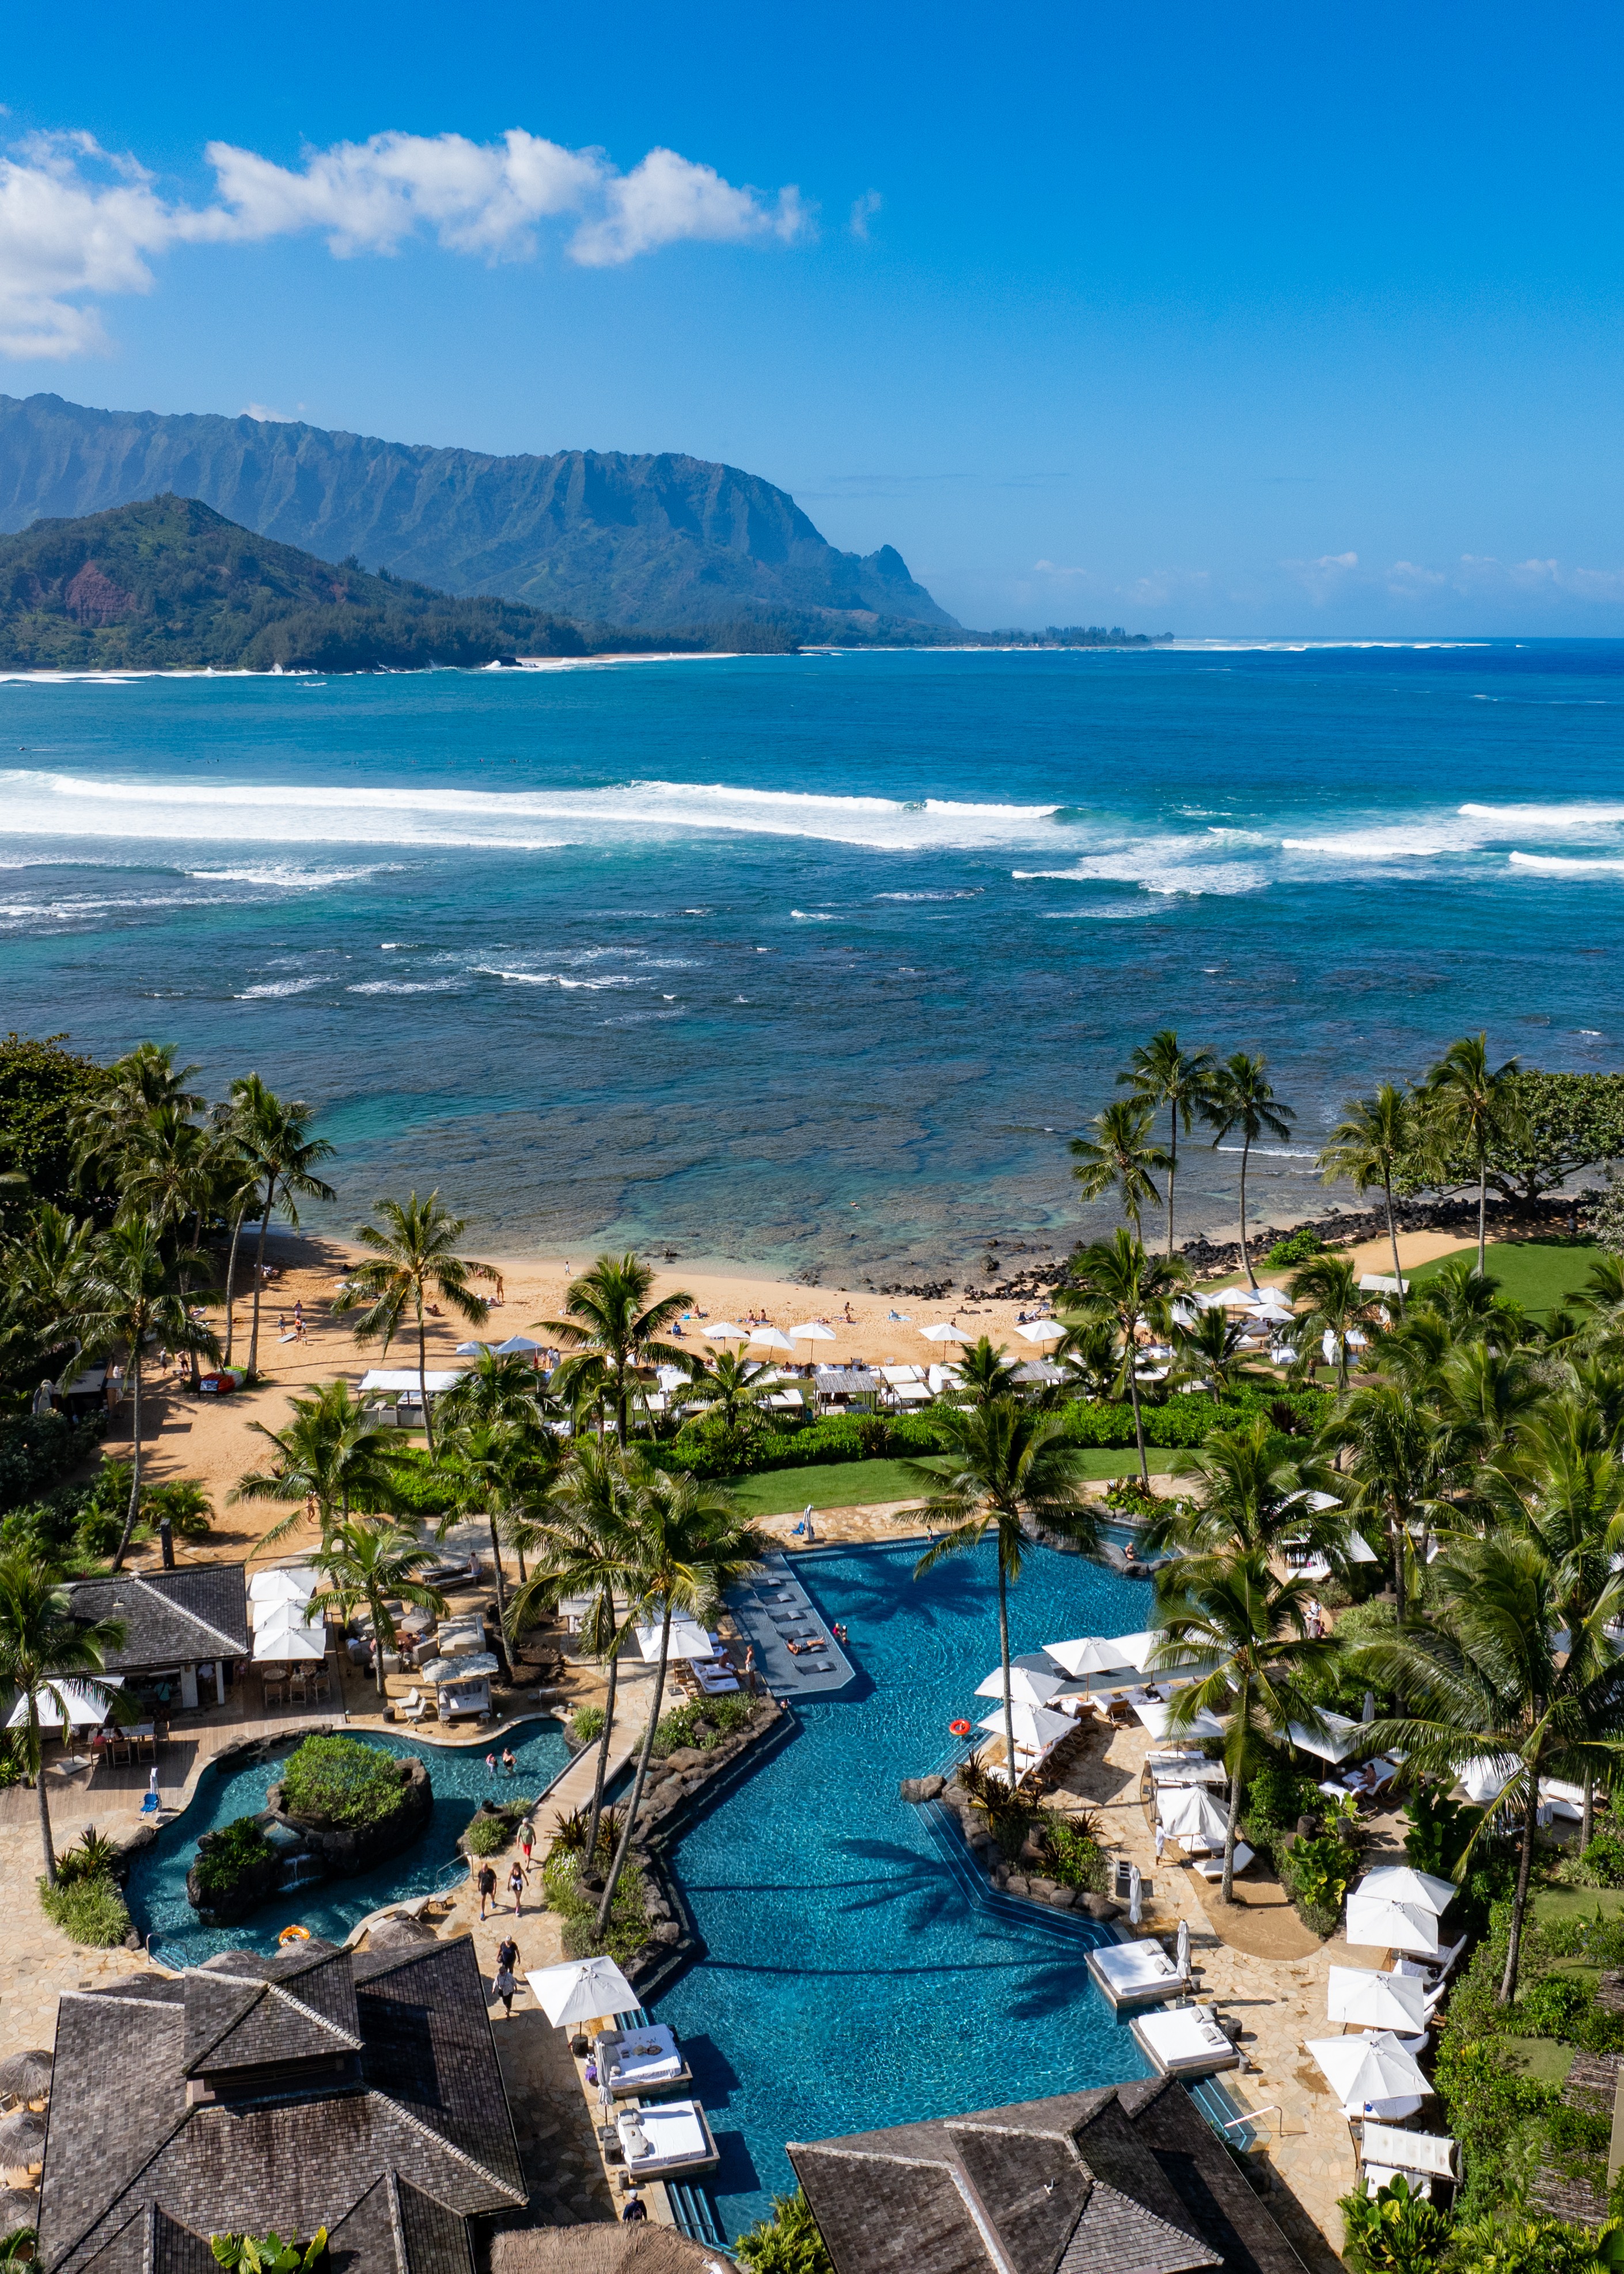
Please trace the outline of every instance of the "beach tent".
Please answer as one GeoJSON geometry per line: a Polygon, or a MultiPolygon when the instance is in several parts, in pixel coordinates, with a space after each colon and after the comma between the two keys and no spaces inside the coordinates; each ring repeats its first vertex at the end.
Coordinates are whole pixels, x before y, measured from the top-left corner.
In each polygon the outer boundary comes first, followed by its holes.
{"type": "Polygon", "coordinates": [[[1163,1830],[1188,1849],[1222,1849],[1228,1836],[1228,1818],[1204,1787],[1194,1785],[1162,1788],[1157,1792],[1157,1816],[1163,1830]]]}
{"type": "Polygon", "coordinates": [[[638,2007],[637,1994],[612,1958],[598,1956],[526,1972],[526,1981],[552,2023],[561,2027],[613,2016],[638,2007]]]}
{"type": "Polygon", "coordinates": [[[487,1653],[464,1653],[432,1660],[420,1669],[422,1679],[436,1688],[445,1685],[486,1681],[499,1671],[494,1654],[487,1653]]]}
{"type": "Polygon", "coordinates": [[[1357,1894],[1377,1900],[1419,1907],[1439,1917],[1449,1907],[1458,1891],[1455,1884],[1445,1879],[1417,1871],[1409,1865],[1381,1867],[1367,1871],[1357,1884],[1357,1894]]]}
{"type": "Polygon", "coordinates": [[[1181,1741],[1223,1735],[1223,1724],[1206,1708],[1199,1709],[1190,1721],[1175,1730],[1171,1725],[1172,1706],[1169,1704],[1130,1692],[1129,1701],[1136,1716],[1154,1739],[1160,1741],[1172,1736],[1181,1741]]]}
{"type": "Polygon", "coordinates": [[[1347,1895],[1345,1939],[1352,1946],[1396,1950],[1424,1957],[1436,1957],[1440,1948],[1438,1916],[1423,1907],[1385,1901],[1353,1891],[1347,1895]]]}
{"type": "MultiPolygon", "coordinates": [[[[671,1626],[668,1655],[673,1658],[710,1660],[715,1656],[715,1648],[703,1626],[692,1620],[673,1617],[671,1626]]],[[[656,1662],[660,1655],[661,1629],[656,1624],[637,1628],[635,1635],[644,1661],[656,1662]]]]}
{"type": "MultiPolygon", "coordinates": [[[[35,1710],[40,1726],[45,1728],[95,1727],[104,1723],[112,1709],[112,1691],[123,1686],[124,1676],[106,1675],[94,1683],[77,1677],[47,1676],[49,1686],[36,1693],[35,1710]]],[[[21,1696],[16,1702],[6,1726],[10,1728],[24,1728],[28,1721],[28,1700],[21,1696]]]]}
{"type": "Polygon", "coordinates": [[[1308,2042],[1304,2047],[1330,2082],[1345,2113],[1357,2117],[1368,2107],[1426,2097],[1433,2090],[1415,2060],[1390,2031],[1308,2042]]]}
{"type": "Polygon", "coordinates": [[[1426,2027],[1425,1985],[1420,1977],[1332,1965],[1328,1970],[1327,1990],[1327,2020],[1361,2027],[1417,2032],[1426,2027]]]}

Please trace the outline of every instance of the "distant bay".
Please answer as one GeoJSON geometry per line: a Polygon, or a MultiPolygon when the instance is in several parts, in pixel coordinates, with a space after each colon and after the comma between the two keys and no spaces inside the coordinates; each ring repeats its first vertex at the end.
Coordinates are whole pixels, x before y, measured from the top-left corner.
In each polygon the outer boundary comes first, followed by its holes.
{"type": "MultiPolygon", "coordinates": [[[[1105,1098],[1128,1047],[1163,1023],[1218,1048],[1264,1048],[1300,1116],[1296,1138],[1261,1163],[1258,1207],[1282,1221],[1319,1203],[1311,1154],[1342,1097],[1383,1076],[1416,1073],[1452,1035],[1485,1027],[1497,1052],[1572,1069],[1624,1065],[1624,643],[1480,643],[1425,647],[1187,647],[1135,653],[873,653],[310,681],[296,677],[0,681],[0,1019],[105,1056],[148,1034],[176,1041],[214,1088],[244,1067],[316,1102],[340,1150],[341,1228],[382,1191],[439,1183],[496,1250],[568,1250],[598,1236],[771,1269],[878,1280],[959,1267],[989,1235],[1056,1246],[1109,1218],[1070,1200],[1064,1140],[1105,1098]]],[[[1180,1180],[1187,1225],[1232,1219],[1235,1160],[1192,1144],[1180,1180]]]]}

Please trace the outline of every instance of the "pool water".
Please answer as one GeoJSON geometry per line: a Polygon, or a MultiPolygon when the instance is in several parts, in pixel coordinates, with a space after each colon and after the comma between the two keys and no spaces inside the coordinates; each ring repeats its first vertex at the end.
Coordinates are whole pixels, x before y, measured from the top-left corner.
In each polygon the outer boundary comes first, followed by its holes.
{"type": "MultiPolygon", "coordinates": [[[[656,2001],[656,2014],[683,2038],[723,2158],[710,2188],[730,2237],[770,2211],[770,2197],[795,2185],[784,2145],[1143,2076],[1147,2064],[1085,1972],[1085,1933],[1006,1898],[981,1903],[921,1811],[898,1799],[898,1780],[937,1768],[954,1748],[948,1723],[991,1710],[974,1691],[997,1659],[996,1578],[990,1547],[949,1559],[916,1582],[917,1546],[822,1551],[795,1557],[795,1570],[824,1618],[849,1628],[849,1654],[866,1677],[842,1698],[798,1706],[799,1731],[680,1839],[675,1867],[709,1952],[656,2001]]],[[[1079,1558],[1034,1547],[1010,1601],[1013,1653],[1066,1637],[1137,1630],[1147,1623],[1151,1589],[1079,1558]]]]}
{"type": "Polygon", "coordinates": [[[274,1898],[241,1924],[219,1930],[202,1926],[185,1894],[185,1877],[201,1835],[265,1808],[267,1788],[281,1778],[286,1756],[237,1771],[205,1769],[192,1803],[134,1861],[126,1894],[134,1922],[164,1965],[193,1966],[228,1948],[273,1949],[282,1928],[301,1923],[313,1934],[341,1942],[365,1915],[387,1903],[429,1894],[457,1857],[456,1841],[484,1797],[537,1796],[565,1766],[570,1755],[560,1723],[547,1718],[526,1722],[506,1739],[518,1762],[512,1778],[487,1771],[485,1747],[445,1748],[369,1732],[357,1736],[397,1756],[422,1758],[433,1784],[434,1805],[427,1829],[414,1847],[372,1871],[352,1879],[328,1879],[274,1898]]]}

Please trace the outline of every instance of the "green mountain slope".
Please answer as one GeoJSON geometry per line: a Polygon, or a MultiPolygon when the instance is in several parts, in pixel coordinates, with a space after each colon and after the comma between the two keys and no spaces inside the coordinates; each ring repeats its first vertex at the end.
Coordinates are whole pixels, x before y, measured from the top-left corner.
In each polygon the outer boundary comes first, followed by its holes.
{"type": "Polygon", "coordinates": [[[336,561],[351,556],[455,594],[490,593],[576,620],[651,629],[710,625],[788,612],[810,619],[808,636],[873,634],[877,621],[954,627],[890,546],[863,557],[832,548],[785,492],[741,470],[676,454],[641,456],[588,451],[511,456],[395,443],[290,422],[101,410],[43,395],[0,399],[0,529],[18,531],[39,516],[79,516],[168,491],[195,497],[258,532],[336,561]]]}
{"type": "Polygon", "coordinates": [[[0,666],[10,668],[312,667],[332,671],[485,663],[509,654],[579,654],[624,643],[623,634],[590,634],[545,614],[494,599],[451,599],[424,587],[327,561],[236,525],[198,501],[165,495],[86,517],[38,522],[20,535],[0,538],[0,666]]]}

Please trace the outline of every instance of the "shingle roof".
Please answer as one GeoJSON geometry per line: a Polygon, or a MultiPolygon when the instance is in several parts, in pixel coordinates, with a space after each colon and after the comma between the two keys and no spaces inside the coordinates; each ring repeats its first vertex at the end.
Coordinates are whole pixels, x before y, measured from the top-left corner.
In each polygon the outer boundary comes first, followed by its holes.
{"type": "Polygon", "coordinates": [[[236,1564],[199,1566],[141,1574],[125,1572],[109,1577],[72,1582],[70,1590],[75,1616],[85,1621],[117,1618],[126,1629],[124,1644],[105,1655],[107,1671],[125,1673],[246,1654],[251,1647],[247,1624],[244,1566],[236,1564]]]}
{"type": "Polygon", "coordinates": [[[1301,2274],[1300,2263],[1180,2083],[1166,2081],[1085,2092],[817,2143],[790,2143],[788,2150],[838,2274],[1189,2274],[1220,2267],[1233,2274],[1301,2274]]]}
{"type": "Polygon", "coordinates": [[[628,2225],[596,2221],[568,2227],[525,2228],[499,2232],[492,2241],[491,2274],[702,2274],[720,2263],[715,2249],[653,2221],[628,2225]]]}
{"type": "Polygon", "coordinates": [[[137,1976],[113,1991],[63,1997],[39,2218],[41,2265],[51,2274],[207,2274],[194,2245],[222,2231],[343,2233],[341,2274],[473,2274],[468,2219],[522,2207],[527,2193],[470,1939],[362,1957],[323,1946],[170,1979],[137,1976]],[[188,2073],[230,2088],[229,2098],[188,2096],[188,2073]]]}

